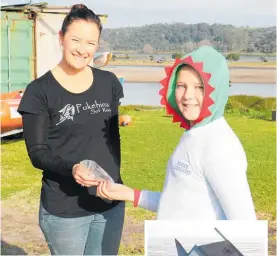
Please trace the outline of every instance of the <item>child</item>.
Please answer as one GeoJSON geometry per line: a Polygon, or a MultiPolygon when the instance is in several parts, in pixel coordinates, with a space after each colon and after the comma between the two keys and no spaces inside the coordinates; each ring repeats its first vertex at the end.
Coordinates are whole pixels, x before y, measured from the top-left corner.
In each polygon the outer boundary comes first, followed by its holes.
{"type": "Polygon", "coordinates": [[[157,211],[157,219],[162,220],[252,220],[256,219],[253,203],[246,175],[247,167],[247,161],[245,153],[239,140],[224,118],[224,108],[228,100],[229,84],[229,72],[225,58],[211,47],[204,46],[177,60],[172,68],[165,68],[167,76],[162,82],[163,88],[160,92],[163,104],[169,114],[173,115],[173,122],[180,122],[180,126],[186,130],[168,162],[167,171],[164,187],[162,193],[143,190],[137,191],[120,184],[111,184],[104,181],[99,184],[97,190],[100,197],[116,200],[128,200],[141,207],[153,211],[157,211]]]}

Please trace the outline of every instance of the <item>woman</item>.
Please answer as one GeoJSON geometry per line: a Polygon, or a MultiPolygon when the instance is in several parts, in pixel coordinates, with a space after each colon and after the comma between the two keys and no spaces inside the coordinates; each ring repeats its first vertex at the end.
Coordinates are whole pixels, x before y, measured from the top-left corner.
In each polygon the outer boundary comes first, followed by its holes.
{"type": "Polygon", "coordinates": [[[120,172],[120,141],[118,123],[118,109],[119,101],[123,96],[122,87],[115,74],[88,66],[97,50],[102,27],[99,17],[84,5],[74,5],[64,20],[59,35],[62,52],[62,58],[59,64],[41,77],[31,82],[27,87],[18,110],[23,118],[23,126],[26,145],[30,159],[34,167],[43,170],[39,222],[41,229],[44,234],[50,250],[53,255],[115,255],[118,251],[123,227],[125,206],[123,202],[114,201],[110,203],[96,197],[96,186],[98,182],[89,176],[86,169],[78,163],[85,159],[94,160],[108,172],[115,182],[122,183],[120,172]]]}
{"type": "Polygon", "coordinates": [[[224,107],[228,100],[229,82],[229,72],[225,58],[211,47],[204,46],[176,61],[172,68],[166,68],[167,78],[162,81],[163,88],[160,93],[163,97],[162,102],[166,107],[168,113],[173,115],[173,122],[179,122],[186,131],[181,138],[179,143],[168,162],[166,177],[162,193],[143,190],[139,191],[120,184],[112,184],[105,182],[100,183],[97,189],[99,197],[120,200],[128,200],[139,206],[152,211],[157,211],[157,219],[164,220],[255,220],[256,218],[252,199],[246,175],[247,167],[247,159],[241,143],[224,118],[224,107]]]}

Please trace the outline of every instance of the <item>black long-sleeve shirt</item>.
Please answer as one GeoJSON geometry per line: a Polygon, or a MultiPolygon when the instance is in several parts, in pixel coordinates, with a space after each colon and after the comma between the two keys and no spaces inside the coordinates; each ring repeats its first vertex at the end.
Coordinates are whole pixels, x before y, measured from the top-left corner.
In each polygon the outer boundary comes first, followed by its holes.
{"type": "Polygon", "coordinates": [[[22,99],[18,110],[23,117],[23,129],[27,150],[31,161],[34,167],[43,170],[42,188],[41,199],[44,207],[51,213],[65,217],[85,216],[95,212],[100,212],[108,209],[117,203],[109,204],[95,196],[96,192],[96,187],[83,188],[72,178],[72,169],[73,165],[87,159],[96,161],[117,183],[122,183],[120,172],[120,140],[118,122],[118,111],[119,99],[123,97],[123,90],[121,84],[113,73],[92,68],[94,79],[91,87],[83,93],[75,94],[64,89],[55,79],[50,71],[41,77],[35,80],[28,85],[22,99]]]}
{"type": "Polygon", "coordinates": [[[23,113],[23,125],[25,141],[28,154],[33,165],[35,167],[42,170],[46,170],[61,175],[70,177],[72,174],[71,170],[76,162],[67,161],[63,159],[58,155],[53,154],[48,144],[49,124],[49,117],[33,114],[27,113],[23,113]]]}

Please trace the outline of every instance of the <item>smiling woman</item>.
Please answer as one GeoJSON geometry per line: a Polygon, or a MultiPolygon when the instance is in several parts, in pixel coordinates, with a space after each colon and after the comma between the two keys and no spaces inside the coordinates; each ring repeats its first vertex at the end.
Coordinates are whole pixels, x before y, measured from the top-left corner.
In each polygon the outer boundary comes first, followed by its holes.
{"type": "Polygon", "coordinates": [[[102,30],[102,26],[98,17],[90,10],[82,5],[77,5],[72,8],[72,15],[66,17],[62,25],[62,29],[59,33],[60,40],[60,44],[63,52],[63,59],[60,65],[67,65],[71,68],[82,69],[87,66],[92,59],[97,49],[100,35],[102,30]]]}
{"type": "Polygon", "coordinates": [[[117,201],[108,202],[96,196],[95,186],[98,185],[98,181],[91,177],[85,167],[79,163],[86,159],[95,161],[118,183],[122,183],[120,172],[120,143],[118,121],[118,111],[119,101],[123,96],[123,90],[120,82],[113,73],[88,66],[97,50],[102,27],[99,17],[84,5],[74,5],[64,20],[59,36],[62,58],[58,65],[28,85],[21,101],[18,111],[23,117],[23,127],[28,154],[33,165],[37,168],[43,170],[40,210],[39,215],[40,227],[45,236],[51,253],[57,255],[117,255],[123,227],[125,203],[117,201]]]}

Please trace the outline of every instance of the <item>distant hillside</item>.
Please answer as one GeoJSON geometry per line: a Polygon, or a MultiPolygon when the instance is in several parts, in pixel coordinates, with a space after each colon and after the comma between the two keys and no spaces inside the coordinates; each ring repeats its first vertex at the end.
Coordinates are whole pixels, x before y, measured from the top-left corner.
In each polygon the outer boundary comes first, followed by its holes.
{"type": "Polygon", "coordinates": [[[201,45],[206,44],[214,45],[218,49],[225,52],[233,51],[237,51],[249,53],[257,52],[268,53],[272,53],[276,52],[276,27],[260,28],[238,27],[227,25],[216,24],[210,25],[206,23],[192,24],[176,23],[174,24],[159,24],[147,25],[140,27],[132,27],[112,29],[104,29],[101,39],[101,43],[103,50],[124,51],[134,51],[148,53],[150,54],[158,51],[161,52],[188,52],[201,45]]]}

